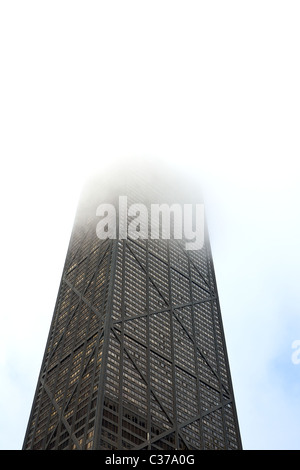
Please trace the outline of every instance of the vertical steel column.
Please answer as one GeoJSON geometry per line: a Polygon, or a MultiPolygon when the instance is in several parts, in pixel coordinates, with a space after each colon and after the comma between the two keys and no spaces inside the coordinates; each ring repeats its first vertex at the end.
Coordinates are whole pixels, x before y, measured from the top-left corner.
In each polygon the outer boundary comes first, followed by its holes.
{"type": "Polygon", "coordinates": [[[170,327],[171,350],[172,372],[172,383],[173,389],[172,387],[173,403],[173,421],[175,429],[175,449],[179,449],[178,423],[177,414],[177,399],[176,392],[177,394],[176,385],[176,368],[175,363],[174,342],[174,338],[173,315],[172,289],[171,271],[170,260],[170,240],[167,240],[167,249],[168,271],[169,295],[169,305],[170,327]]]}
{"type": "Polygon", "coordinates": [[[111,247],[111,264],[108,263],[108,270],[110,267],[109,278],[109,282],[105,317],[104,324],[104,334],[103,351],[101,368],[99,378],[98,395],[96,411],[93,447],[96,450],[100,448],[103,413],[105,390],[105,378],[109,344],[110,344],[110,336],[112,321],[112,315],[111,317],[113,302],[113,293],[118,247],[118,240],[114,239],[110,241],[111,247]]]}

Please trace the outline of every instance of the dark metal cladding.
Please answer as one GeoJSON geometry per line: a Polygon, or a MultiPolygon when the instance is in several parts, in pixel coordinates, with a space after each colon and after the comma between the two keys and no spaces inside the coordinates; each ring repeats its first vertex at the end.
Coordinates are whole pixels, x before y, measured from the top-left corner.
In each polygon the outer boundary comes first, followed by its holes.
{"type": "Polygon", "coordinates": [[[122,176],[119,180],[100,177],[83,193],[71,238],[24,443],[23,449],[63,449],[68,450],[103,449],[162,450],[241,449],[241,442],[223,330],[212,257],[206,228],[205,244],[201,250],[185,250],[184,240],[124,239],[100,240],[96,234],[96,206],[102,202],[116,203],[119,195],[128,195],[128,203],[177,202],[188,203],[200,196],[190,189],[191,198],[178,191],[176,181],[177,175],[165,184],[160,170],[158,177],[148,172],[143,177],[137,170],[133,179],[120,172],[122,176]]]}

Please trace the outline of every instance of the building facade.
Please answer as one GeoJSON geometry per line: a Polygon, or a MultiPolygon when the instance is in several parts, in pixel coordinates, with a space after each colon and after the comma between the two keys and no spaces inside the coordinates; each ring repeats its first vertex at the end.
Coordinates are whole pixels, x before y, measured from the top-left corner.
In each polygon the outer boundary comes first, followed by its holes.
{"type": "Polygon", "coordinates": [[[187,250],[183,238],[162,238],[120,236],[120,227],[117,219],[117,236],[100,239],[96,229],[100,219],[96,212],[100,203],[109,201],[119,215],[118,197],[125,194],[129,204],[142,203],[149,208],[149,202],[194,202],[195,192],[190,200],[184,187],[181,192],[174,179],[166,184],[163,177],[137,172],[137,176],[112,179],[97,178],[84,193],[80,203],[69,245],[49,334],[24,442],[23,449],[104,450],[156,450],[241,449],[241,442],[225,342],[212,257],[206,227],[204,243],[200,250],[187,250]]]}

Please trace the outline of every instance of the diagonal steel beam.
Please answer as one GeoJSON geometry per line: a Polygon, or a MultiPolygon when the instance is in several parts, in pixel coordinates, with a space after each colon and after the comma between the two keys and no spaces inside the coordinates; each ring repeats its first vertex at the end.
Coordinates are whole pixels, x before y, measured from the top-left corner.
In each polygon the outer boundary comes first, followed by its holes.
{"type": "MultiPolygon", "coordinates": [[[[130,360],[137,371],[146,385],[148,387],[149,387],[151,393],[165,414],[171,425],[174,425],[174,422],[170,417],[168,413],[165,409],[160,400],[157,396],[156,393],[148,382],[146,378],[137,365],[131,354],[129,352],[127,348],[123,345],[123,350],[126,354],[129,359],[130,360]]],[[[122,344],[121,343],[120,339],[116,333],[115,329],[112,327],[111,329],[114,335],[120,344],[122,344]]]]}

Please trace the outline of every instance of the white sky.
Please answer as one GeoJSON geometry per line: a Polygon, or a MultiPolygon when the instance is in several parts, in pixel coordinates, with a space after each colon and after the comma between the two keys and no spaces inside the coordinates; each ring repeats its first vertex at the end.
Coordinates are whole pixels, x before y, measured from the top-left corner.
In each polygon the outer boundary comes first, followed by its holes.
{"type": "Polygon", "coordinates": [[[22,445],[47,337],[80,189],[87,175],[102,164],[133,156],[158,158],[189,169],[204,187],[207,216],[244,449],[299,449],[300,389],[300,364],[292,364],[292,342],[300,338],[299,247],[299,146],[300,72],[299,57],[300,35],[300,6],[298,1],[176,1],[40,1],[3,0],[0,5],[0,71],[1,243],[0,415],[0,449],[19,449],[22,445]]]}

